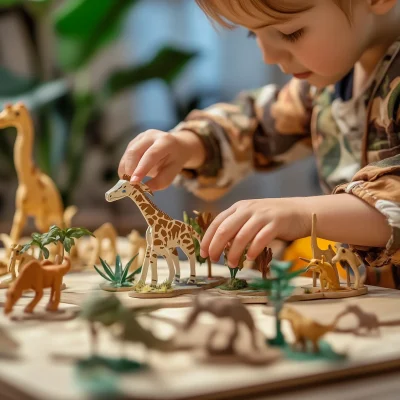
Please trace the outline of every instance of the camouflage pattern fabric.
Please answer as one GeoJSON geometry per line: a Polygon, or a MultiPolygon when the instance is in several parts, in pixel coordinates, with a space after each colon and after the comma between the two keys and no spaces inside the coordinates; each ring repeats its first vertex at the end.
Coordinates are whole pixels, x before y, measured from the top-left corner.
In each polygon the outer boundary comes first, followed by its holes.
{"type": "Polygon", "coordinates": [[[385,216],[392,229],[392,236],[385,248],[354,248],[367,264],[367,283],[400,288],[400,37],[389,49],[361,94],[346,101],[336,97],[334,86],[318,91],[303,81],[293,79],[281,89],[274,85],[268,85],[258,90],[241,94],[234,104],[217,104],[201,111],[196,110],[189,114],[186,120],[177,126],[173,131],[192,131],[200,137],[206,149],[207,158],[205,163],[199,170],[184,170],[174,183],[182,185],[199,197],[211,201],[223,196],[235,185],[255,170],[270,170],[293,160],[299,152],[295,149],[306,146],[313,150],[316,159],[321,185],[325,193],[350,193],[369,203],[385,216]]]}

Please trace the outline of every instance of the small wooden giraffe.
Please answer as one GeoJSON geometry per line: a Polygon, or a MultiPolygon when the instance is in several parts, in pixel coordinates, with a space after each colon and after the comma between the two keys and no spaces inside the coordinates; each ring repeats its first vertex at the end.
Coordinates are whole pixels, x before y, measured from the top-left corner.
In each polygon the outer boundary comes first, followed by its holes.
{"type": "Polygon", "coordinates": [[[196,262],[195,249],[193,238],[200,242],[201,238],[191,227],[183,222],[173,219],[161,210],[147,197],[145,193],[152,195],[151,191],[145,184],[141,183],[130,185],[130,176],[124,176],[116,185],[105,194],[106,200],[112,202],[128,197],[132,199],[138,207],[149,225],[146,234],[147,247],[145,259],[143,264],[140,282],[144,283],[147,276],[149,264],[151,265],[152,279],[152,285],[156,285],[158,280],[157,271],[157,255],[163,256],[166,259],[169,270],[168,282],[172,282],[175,278],[176,283],[180,281],[180,270],[178,254],[176,248],[180,247],[188,258],[190,263],[190,276],[188,283],[196,284],[196,277],[195,266],[196,262]]]}
{"type": "Polygon", "coordinates": [[[6,105],[5,109],[0,113],[0,129],[11,127],[15,127],[17,131],[17,136],[14,147],[14,162],[18,178],[19,184],[16,195],[16,209],[10,236],[13,243],[18,243],[25,224],[28,217],[33,217],[38,230],[42,232],[47,232],[52,224],[64,227],[64,209],[60,194],[51,178],[39,170],[34,163],[32,153],[34,137],[34,131],[32,119],[26,107],[21,102],[14,105],[6,105]]]}

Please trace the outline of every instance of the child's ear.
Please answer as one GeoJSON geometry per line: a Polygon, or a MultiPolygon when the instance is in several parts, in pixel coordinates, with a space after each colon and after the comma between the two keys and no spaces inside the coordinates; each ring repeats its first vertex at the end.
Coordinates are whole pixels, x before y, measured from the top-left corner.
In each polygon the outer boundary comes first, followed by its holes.
{"type": "Polygon", "coordinates": [[[368,0],[369,6],[372,12],[376,14],[377,15],[383,15],[387,13],[394,8],[398,1],[396,0],[368,0]]]}

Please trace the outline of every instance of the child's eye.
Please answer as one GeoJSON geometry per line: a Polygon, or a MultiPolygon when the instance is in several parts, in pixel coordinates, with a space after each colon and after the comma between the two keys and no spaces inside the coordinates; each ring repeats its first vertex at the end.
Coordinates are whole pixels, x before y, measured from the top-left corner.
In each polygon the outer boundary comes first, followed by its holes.
{"type": "Polygon", "coordinates": [[[297,42],[304,34],[304,29],[302,28],[290,34],[285,34],[281,32],[279,32],[283,39],[292,43],[297,42]]]}
{"type": "Polygon", "coordinates": [[[122,193],[126,193],[126,190],[122,190],[122,193]]]}
{"type": "Polygon", "coordinates": [[[247,37],[250,38],[255,38],[256,36],[256,34],[252,31],[249,30],[247,34],[247,37]]]}

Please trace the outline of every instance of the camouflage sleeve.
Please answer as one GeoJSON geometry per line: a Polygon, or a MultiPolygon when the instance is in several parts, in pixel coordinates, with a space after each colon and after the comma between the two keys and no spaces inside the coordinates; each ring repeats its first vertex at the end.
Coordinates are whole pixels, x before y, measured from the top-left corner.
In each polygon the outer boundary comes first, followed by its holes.
{"type": "Polygon", "coordinates": [[[197,110],[191,112],[184,122],[180,123],[173,131],[191,131],[199,136],[206,149],[206,160],[203,166],[197,170],[183,170],[174,183],[183,185],[197,196],[205,200],[211,201],[223,196],[236,184],[254,170],[267,170],[291,161],[300,154],[304,155],[304,151],[294,150],[294,144],[300,143],[310,147],[310,124],[312,108],[312,98],[310,86],[306,82],[293,79],[280,90],[274,85],[268,85],[252,92],[247,92],[240,95],[234,104],[217,104],[201,111],[197,110]]]}
{"type": "Polygon", "coordinates": [[[385,216],[392,230],[392,234],[386,248],[355,248],[368,264],[372,267],[382,267],[389,264],[393,264],[400,265],[400,154],[389,158],[370,164],[358,172],[354,177],[351,183],[340,185],[334,191],[334,193],[350,193],[365,201],[375,208],[385,216]]]}

